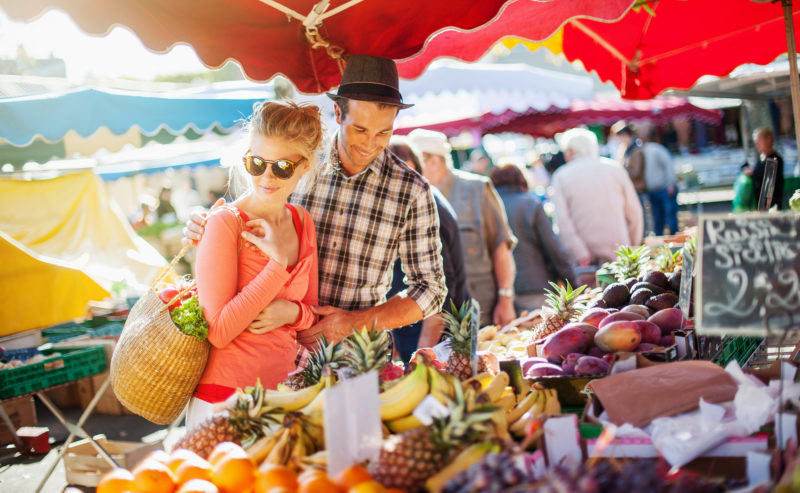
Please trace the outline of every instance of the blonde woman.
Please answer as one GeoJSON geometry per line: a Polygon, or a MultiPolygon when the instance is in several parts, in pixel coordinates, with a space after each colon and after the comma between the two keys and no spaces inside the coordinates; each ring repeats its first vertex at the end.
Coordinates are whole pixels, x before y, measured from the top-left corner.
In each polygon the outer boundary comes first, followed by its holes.
{"type": "Polygon", "coordinates": [[[297,351],[296,332],[311,326],[317,321],[312,309],[318,302],[317,250],[315,230],[309,213],[301,207],[286,202],[304,175],[313,172],[318,163],[317,154],[322,142],[319,108],[280,102],[265,102],[256,109],[249,122],[249,148],[232,174],[245,174],[246,193],[230,204],[213,210],[208,214],[204,235],[198,246],[196,272],[199,300],[209,325],[209,340],[212,346],[206,369],[190,403],[187,416],[187,427],[191,429],[212,413],[215,403],[226,400],[237,388],[254,385],[258,379],[266,388],[274,388],[294,370],[297,351]],[[258,316],[260,324],[252,324],[258,316]]]}

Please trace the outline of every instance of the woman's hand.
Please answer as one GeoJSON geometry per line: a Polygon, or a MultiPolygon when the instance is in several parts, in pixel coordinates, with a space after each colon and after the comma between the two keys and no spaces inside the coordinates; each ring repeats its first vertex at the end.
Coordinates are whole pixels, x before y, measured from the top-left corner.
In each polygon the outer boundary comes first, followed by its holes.
{"type": "Polygon", "coordinates": [[[284,269],[287,268],[289,260],[287,256],[279,253],[277,246],[278,238],[277,232],[273,225],[263,219],[254,219],[247,222],[246,225],[251,231],[242,231],[242,237],[260,249],[263,253],[271,259],[279,263],[284,269]]]}
{"type": "Polygon", "coordinates": [[[265,334],[285,325],[295,323],[300,315],[300,308],[296,303],[283,299],[275,299],[266,307],[259,314],[253,322],[249,325],[247,330],[255,334],[265,334]]]}

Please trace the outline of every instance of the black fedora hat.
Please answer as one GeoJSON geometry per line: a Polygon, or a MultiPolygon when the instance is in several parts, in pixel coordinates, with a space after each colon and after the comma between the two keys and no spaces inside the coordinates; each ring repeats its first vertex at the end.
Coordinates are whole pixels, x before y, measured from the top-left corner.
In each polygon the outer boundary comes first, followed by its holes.
{"type": "Polygon", "coordinates": [[[336,94],[326,93],[331,99],[344,98],[355,100],[384,103],[398,106],[402,109],[410,107],[414,104],[404,104],[399,89],[399,81],[396,63],[391,59],[366,55],[353,55],[348,60],[339,86],[336,94]]]}

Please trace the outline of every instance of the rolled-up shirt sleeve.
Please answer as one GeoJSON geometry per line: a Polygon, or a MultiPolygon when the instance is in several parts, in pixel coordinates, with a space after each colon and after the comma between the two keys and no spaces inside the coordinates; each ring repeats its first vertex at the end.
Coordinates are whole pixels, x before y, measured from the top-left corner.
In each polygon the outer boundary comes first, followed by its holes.
{"type": "Polygon", "coordinates": [[[414,198],[409,206],[406,223],[399,241],[399,253],[408,288],[404,292],[409,298],[415,301],[422,311],[424,319],[441,311],[447,291],[442,262],[441,252],[442,248],[439,231],[439,221],[434,199],[430,188],[426,188],[414,198]]]}

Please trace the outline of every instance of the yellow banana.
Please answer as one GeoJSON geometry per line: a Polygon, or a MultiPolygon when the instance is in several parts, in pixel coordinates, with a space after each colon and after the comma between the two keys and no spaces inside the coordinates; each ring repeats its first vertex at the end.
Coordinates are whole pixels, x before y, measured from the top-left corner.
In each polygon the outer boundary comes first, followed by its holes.
{"type": "Polygon", "coordinates": [[[531,383],[523,378],[516,378],[515,383],[517,386],[518,395],[520,400],[529,395],[532,389],[531,383]]]}
{"type": "Polygon", "coordinates": [[[536,399],[531,407],[528,412],[532,414],[534,418],[543,412],[545,405],[546,397],[543,391],[535,389],[531,391],[536,395],[536,399]]]}
{"type": "Polygon", "coordinates": [[[385,422],[387,427],[392,433],[400,433],[407,430],[424,426],[424,425],[417,417],[412,414],[406,416],[389,421],[385,422]]]}
{"type": "Polygon", "coordinates": [[[462,381],[463,388],[466,389],[470,386],[475,383],[480,384],[480,389],[484,389],[493,381],[494,377],[491,373],[487,372],[483,372],[471,377],[466,380],[462,381]]]}
{"type": "Polygon", "coordinates": [[[286,462],[284,458],[287,454],[287,448],[289,437],[288,429],[284,428],[280,430],[280,431],[277,439],[275,445],[267,456],[265,461],[274,464],[282,465],[286,462]]]}
{"type": "Polygon", "coordinates": [[[492,403],[497,406],[498,406],[505,412],[509,411],[515,406],[516,402],[516,397],[512,394],[508,394],[501,397],[497,400],[492,403]]]}
{"type": "Polygon", "coordinates": [[[402,381],[391,388],[378,395],[381,401],[381,420],[388,421],[411,414],[411,413],[429,392],[428,375],[427,367],[419,363],[412,372],[402,377],[402,381]]]}
{"type": "Polygon", "coordinates": [[[430,394],[443,404],[447,404],[447,400],[450,399],[454,396],[454,385],[451,381],[451,376],[440,372],[431,365],[428,369],[429,374],[430,394]]]}
{"type": "Polygon", "coordinates": [[[549,414],[561,414],[561,406],[558,397],[556,389],[547,389],[547,400],[545,404],[544,413],[549,414]]]}
{"type": "Polygon", "coordinates": [[[259,464],[266,458],[274,447],[277,441],[276,439],[276,435],[272,434],[261,438],[254,442],[251,446],[246,449],[247,454],[254,463],[259,464]]]}
{"type": "Polygon", "coordinates": [[[491,420],[493,424],[496,437],[503,441],[511,439],[508,428],[509,428],[508,423],[506,419],[506,411],[502,408],[496,410],[492,415],[491,420]]]}
{"type": "Polygon", "coordinates": [[[325,395],[326,389],[335,383],[335,378],[331,376],[321,377],[320,382],[323,387],[317,394],[315,398],[299,411],[308,416],[310,422],[319,426],[323,426],[323,418],[325,395]]]}
{"type": "Polygon", "coordinates": [[[432,493],[440,493],[448,482],[456,476],[460,472],[469,469],[471,465],[479,461],[495,447],[491,442],[483,442],[469,446],[456,456],[455,459],[446,466],[439,472],[427,480],[425,484],[426,489],[432,493]]]}
{"type": "Polygon", "coordinates": [[[502,371],[494,376],[490,383],[483,388],[483,392],[487,394],[492,402],[497,401],[502,395],[510,380],[509,375],[505,372],[502,371]]]}
{"type": "Polygon", "coordinates": [[[285,392],[275,391],[266,391],[264,397],[265,403],[271,407],[280,408],[287,412],[296,411],[303,408],[313,401],[323,388],[325,384],[321,379],[317,384],[297,391],[289,391],[285,392]]]}
{"type": "Polygon", "coordinates": [[[526,412],[530,410],[536,400],[537,392],[529,392],[518,404],[507,413],[507,419],[509,423],[513,423],[517,421],[526,412]]]}
{"type": "Polygon", "coordinates": [[[509,427],[509,431],[514,435],[518,437],[525,436],[528,426],[531,420],[535,419],[535,416],[529,411],[524,414],[520,419],[513,423],[509,427]]]}

